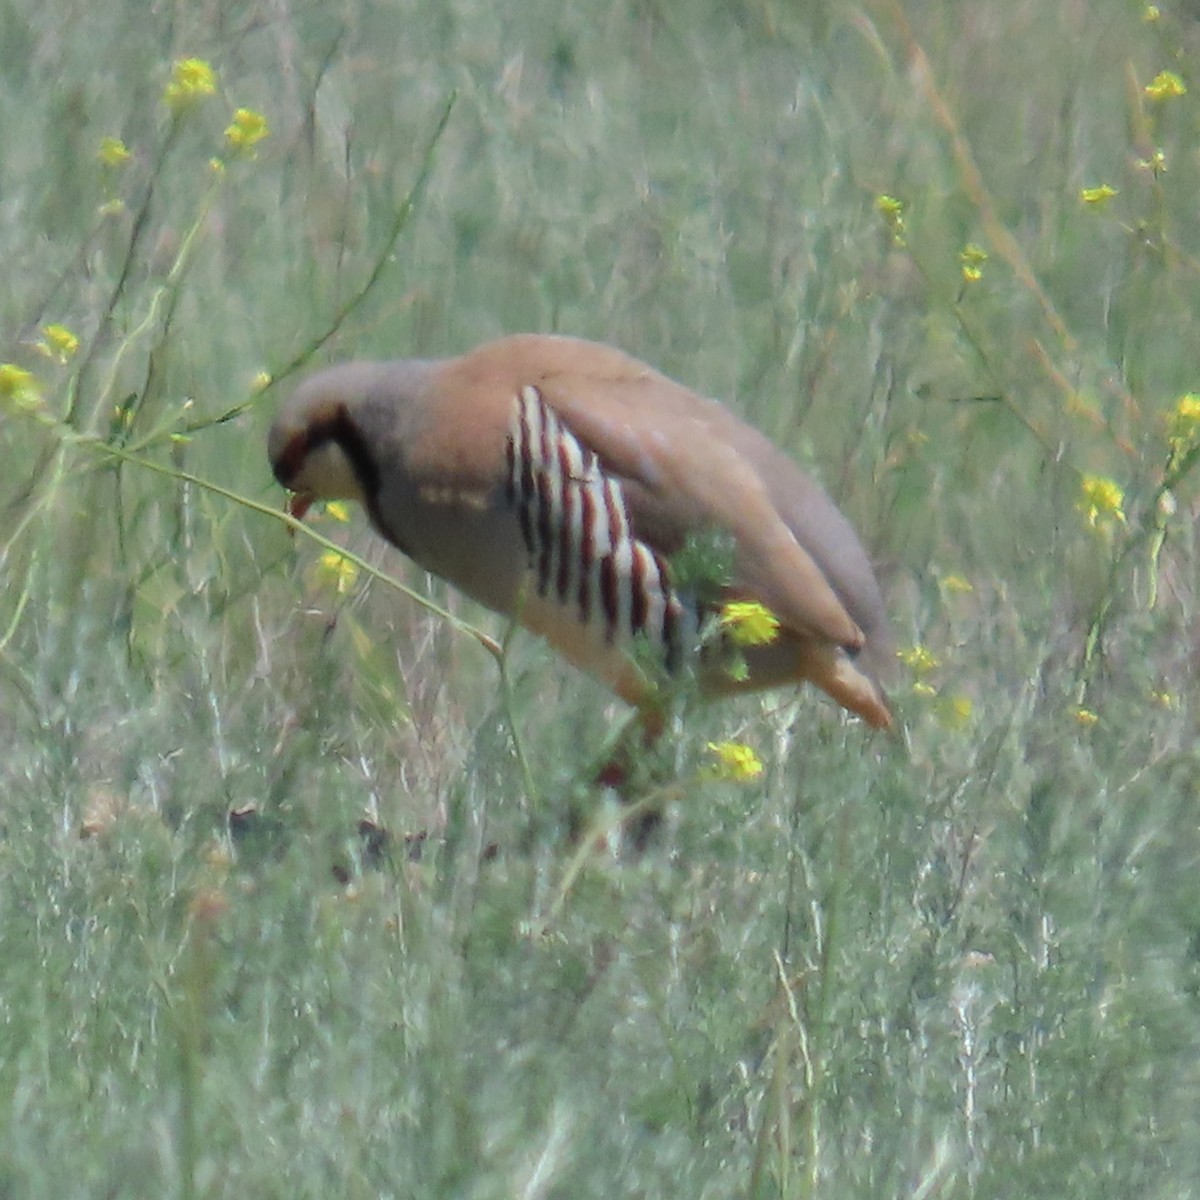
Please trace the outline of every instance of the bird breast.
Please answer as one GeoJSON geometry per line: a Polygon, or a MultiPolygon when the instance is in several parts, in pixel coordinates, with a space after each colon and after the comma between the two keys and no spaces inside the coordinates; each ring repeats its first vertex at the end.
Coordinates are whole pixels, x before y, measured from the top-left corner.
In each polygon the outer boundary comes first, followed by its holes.
{"type": "Polygon", "coordinates": [[[503,476],[475,489],[416,482],[406,470],[387,470],[372,515],[381,532],[425,569],[444,578],[477,601],[534,629],[575,662],[592,670],[613,651],[627,651],[634,638],[642,634],[674,667],[696,630],[695,612],[671,589],[666,561],[633,532],[620,480],[606,473],[595,455],[562,424],[536,387],[526,386],[513,398],[505,442],[503,476]]]}

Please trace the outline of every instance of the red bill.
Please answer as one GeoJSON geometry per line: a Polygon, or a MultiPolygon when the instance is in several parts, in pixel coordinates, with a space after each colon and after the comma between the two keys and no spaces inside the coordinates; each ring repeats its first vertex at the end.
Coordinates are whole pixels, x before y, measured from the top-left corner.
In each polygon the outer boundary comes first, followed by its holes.
{"type": "Polygon", "coordinates": [[[287,505],[287,512],[295,519],[302,520],[313,503],[313,497],[300,493],[295,493],[290,498],[287,505]]]}

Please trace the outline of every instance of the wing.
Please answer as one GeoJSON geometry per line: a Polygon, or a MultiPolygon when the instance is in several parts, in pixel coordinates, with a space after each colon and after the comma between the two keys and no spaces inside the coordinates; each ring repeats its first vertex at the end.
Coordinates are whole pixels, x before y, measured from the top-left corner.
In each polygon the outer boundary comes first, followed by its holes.
{"type": "Polygon", "coordinates": [[[766,440],[720,404],[700,397],[619,351],[563,339],[570,355],[563,354],[536,382],[546,400],[575,435],[598,456],[605,469],[620,478],[635,529],[658,551],[666,556],[680,549],[690,534],[715,528],[730,531],[736,542],[735,589],[768,605],[789,629],[821,636],[854,650],[863,644],[863,633],[840,596],[826,566],[831,535],[807,545],[804,521],[788,522],[772,491],[811,492],[840,522],[840,528],[821,528],[827,534],[848,535],[850,545],[862,552],[851,529],[817,485],[766,440]]]}
{"type": "Polygon", "coordinates": [[[862,551],[851,529],[818,486],[767,441],[720,404],[701,397],[618,350],[579,339],[516,334],[439,365],[433,376],[439,415],[423,430],[408,430],[429,486],[464,500],[482,501],[491,489],[504,484],[506,444],[514,404],[525,388],[532,385],[580,444],[597,457],[604,471],[619,480],[636,535],[664,557],[681,548],[690,534],[715,529],[728,530],[736,542],[735,590],[770,606],[786,627],[857,650],[864,642],[864,632],[847,608],[857,573],[838,568],[839,555],[862,551]],[[820,519],[812,529],[805,517],[814,502],[820,519]],[[846,594],[838,594],[841,576],[846,594]]]}

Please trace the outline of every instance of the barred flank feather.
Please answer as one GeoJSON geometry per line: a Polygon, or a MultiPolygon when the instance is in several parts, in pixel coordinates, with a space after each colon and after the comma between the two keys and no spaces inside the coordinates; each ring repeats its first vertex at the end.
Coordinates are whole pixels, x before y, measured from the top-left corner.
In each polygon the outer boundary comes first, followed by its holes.
{"type": "Polygon", "coordinates": [[[669,667],[677,666],[689,622],[687,608],[671,588],[667,566],[660,556],[633,535],[619,481],[604,472],[595,454],[584,448],[547,405],[536,388],[526,386],[516,398],[507,444],[508,500],[516,510],[537,594],[566,606],[581,623],[597,628],[607,643],[625,642],[642,633],[664,653],[669,667]]]}

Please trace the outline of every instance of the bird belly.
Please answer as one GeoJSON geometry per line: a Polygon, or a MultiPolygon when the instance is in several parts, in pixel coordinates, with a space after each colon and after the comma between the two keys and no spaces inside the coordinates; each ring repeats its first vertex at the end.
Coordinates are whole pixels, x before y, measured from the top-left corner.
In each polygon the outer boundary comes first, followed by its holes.
{"type": "Polygon", "coordinates": [[[575,613],[560,603],[540,596],[534,590],[521,602],[517,616],[523,627],[544,638],[562,655],[580,669],[597,677],[629,704],[640,707],[654,691],[654,676],[640,665],[629,638],[611,639],[597,625],[581,622],[575,613]]]}
{"type": "Polygon", "coordinates": [[[635,641],[640,633],[648,644],[647,667],[659,655],[665,663],[680,658],[682,642],[695,622],[655,571],[647,573],[647,551],[634,552],[630,539],[599,551],[593,561],[568,555],[569,537],[556,538],[550,551],[536,541],[532,550],[525,541],[518,514],[505,503],[466,512],[460,507],[427,506],[406,549],[418,565],[450,583],[472,599],[543,638],[576,667],[593,674],[629,703],[639,706],[653,689],[652,673],[640,666],[635,641]]]}

